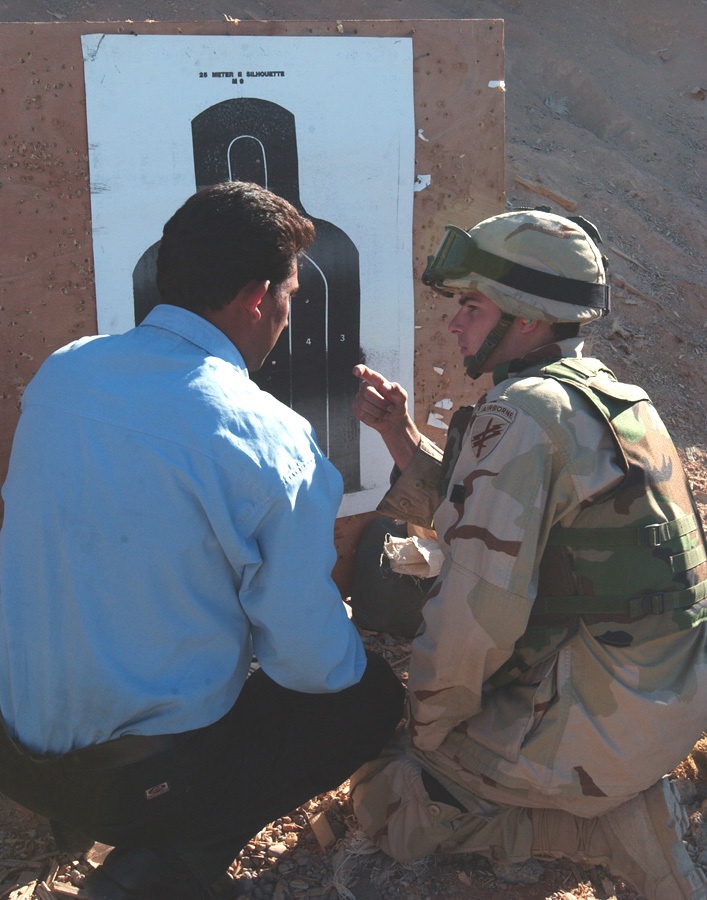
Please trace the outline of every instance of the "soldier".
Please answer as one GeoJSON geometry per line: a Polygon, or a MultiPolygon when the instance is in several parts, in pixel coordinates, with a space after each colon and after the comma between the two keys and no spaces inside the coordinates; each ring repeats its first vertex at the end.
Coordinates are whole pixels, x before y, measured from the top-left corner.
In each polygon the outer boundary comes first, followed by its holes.
{"type": "Polygon", "coordinates": [[[362,384],[353,410],[360,420],[380,432],[395,462],[394,482],[378,509],[388,515],[435,528],[446,561],[423,609],[424,622],[413,643],[409,674],[410,720],[395,742],[352,778],[353,805],[361,824],[384,851],[403,863],[433,852],[482,852],[501,865],[556,855],[607,866],[650,899],[707,898],[704,875],[693,864],[682,841],[688,820],[666,775],[688,754],[707,722],[707,569],[704,532],[675,448],[645,391],[622,383],[599,360],[583,357],[579,327],[609,312],[606,262],[596,245],[600,235],[590,223],[537,210],[511,212],[489,218],[467,232],[450,225],[422,280],[460,305],[449,325],[471,378],[492,371],[494,386],[476,405],[454,414],[444,455],[418,431],[408,413],[405,390],[362,365],[354,370],[362,384]]]}

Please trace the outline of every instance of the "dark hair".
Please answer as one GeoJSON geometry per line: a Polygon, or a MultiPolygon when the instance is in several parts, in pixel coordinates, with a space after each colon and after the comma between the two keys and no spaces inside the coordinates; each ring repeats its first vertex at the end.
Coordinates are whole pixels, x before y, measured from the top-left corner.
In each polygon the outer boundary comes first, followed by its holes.
{"type": "Polygon", "coordinates": [[[580,327],[579,323],[575,322],[557,322],[552,324],[553,339],[557,341],[576,337],[579,335],[580,327]]]}
{"type": "Polygon", "coordinates": [[[253,280],[269,280],[274,287],[290,276],[296,256],[312,244],[315,234],[313,223],[303,216],[286,200],[256,184],[243,182],[223,182],[199,191],[187,200],[165,225],[157,259],[157,283],[161,301],[196,312],[206,308],[219,309],[227,305],[246,284],[253,280]]]}

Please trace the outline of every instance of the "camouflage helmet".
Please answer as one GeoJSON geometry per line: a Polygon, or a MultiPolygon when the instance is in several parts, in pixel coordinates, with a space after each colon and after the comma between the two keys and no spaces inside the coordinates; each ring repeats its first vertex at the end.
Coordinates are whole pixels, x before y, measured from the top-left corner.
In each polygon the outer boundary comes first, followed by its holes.
{"type": "Polygon", "coordinates": [[[434,257],[430,257],[422,281],[444,294],[456,294],[474,287],[493,301],[505,314],[550,322],[575,322],[582,325],[608,313],[610,291],[606,275],[606,261],[596,245],[601,239],[596,227],[580,217],[565,217],[554,214],[543,208],[508,212],[485,219],[468,231],[449,225],[434,257]]]}

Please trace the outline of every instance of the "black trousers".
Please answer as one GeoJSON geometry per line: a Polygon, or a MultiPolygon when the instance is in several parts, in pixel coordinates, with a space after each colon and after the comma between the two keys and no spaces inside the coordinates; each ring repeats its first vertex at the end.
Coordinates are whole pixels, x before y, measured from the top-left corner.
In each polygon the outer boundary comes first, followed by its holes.
{"type": "Polygon", "coordinates": [[[206,886],[223,874],[246,842],[264,826],[319,794],[337,787],[365,762],[376,757],[395,729],[402,715],[404,689],[384,659],[368,652],[368,664],[360,683],[334,694],[304,694],[280,687],[259,669],[248,678],[232,710],[215,724],[181,735],[158,737],[153,744],[159,751],[138,761],[121,762],[100,749],[112,750],[110,744],[55,757],[41,757],[22,751],[5,735],[0,733],[0,792],[58,824],[60,828],[118,847],[148,847],[163,855],[179,856],[206,886]]]}

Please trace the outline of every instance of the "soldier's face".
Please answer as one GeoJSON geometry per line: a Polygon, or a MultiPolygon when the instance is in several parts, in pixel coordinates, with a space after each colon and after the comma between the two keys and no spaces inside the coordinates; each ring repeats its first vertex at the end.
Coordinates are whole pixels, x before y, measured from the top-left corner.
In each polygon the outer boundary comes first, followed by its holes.
{"type": "Polygon", "coordinates": [[[458,296],[459,309],[448,325],[449,331],[456,337],[460,353],[462,357],[476,354],[481,347],[489,333],[499,320],[501,316],[501,311],[499,307],[478,290],[472,288],[458,296]]]}

